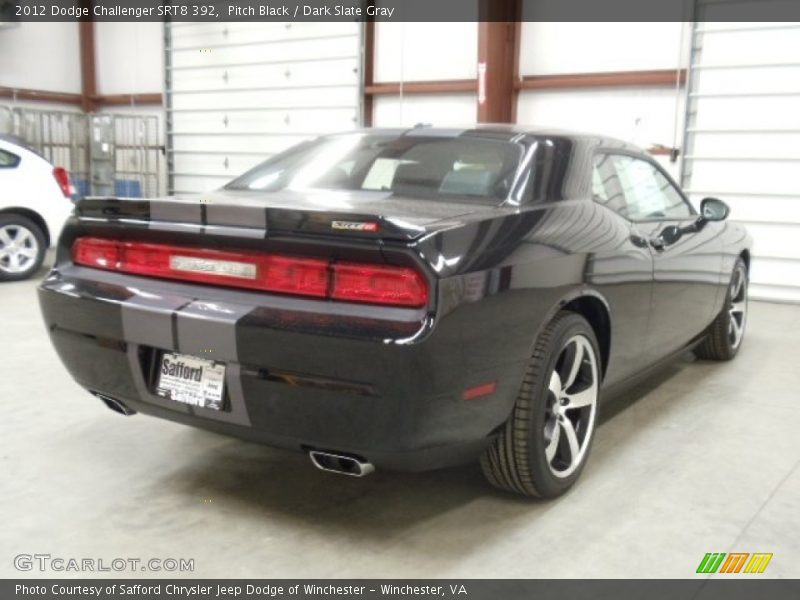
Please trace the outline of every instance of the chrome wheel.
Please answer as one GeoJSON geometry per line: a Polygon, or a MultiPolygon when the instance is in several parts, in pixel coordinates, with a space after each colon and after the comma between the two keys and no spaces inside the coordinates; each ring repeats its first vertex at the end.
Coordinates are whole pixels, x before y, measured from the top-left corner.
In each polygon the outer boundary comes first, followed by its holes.
{"type": "Polygon", "coordinates": [[[39,243],[33,232],[24,226],[17,224],[8,224],[0,227],[0,271],[11,274],[18,274],[27,272],[36,264],[39,253],[39,243]]]}
{"type": "Polygon", "coordinates": [[[743,336],[746,322],[747,310],[747,273],[745,268],[740,265],[735,271],[732,280],[730,290],[730,299],[728,309],[729,316],[728,335],[732,349],[736,349],[741,343],[743,336]]]}
{"type": "Polygon", "coordinates": [[[568,477],[579,467],[587,451],[594,427],[599,387],[597,360],[594,349],[590,341],[584,335],[575,335],[567,341],[560,353],[553,371],[550,377],[547,396],[544,432],[546,461],[553,475],[560,478],[568,477]]]}

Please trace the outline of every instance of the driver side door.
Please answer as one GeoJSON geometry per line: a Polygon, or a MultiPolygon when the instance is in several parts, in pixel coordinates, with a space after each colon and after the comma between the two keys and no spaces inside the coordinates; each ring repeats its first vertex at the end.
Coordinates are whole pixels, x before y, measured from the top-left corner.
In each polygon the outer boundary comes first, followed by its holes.
{"type": "Polygon", "coordinates": [[[722,262],[721,223],[709,223],[699,228],[692,227],[698,215],[677,186],[661,168],[648,157],[620,154],[612,158],[626,200],[627,216],[650,245],[653,256],[653,291],[652,312],[647,347],[650,361],[654,361],[677,350],[703,331],[713,319],[719,297],[722,262]],[[679,236],[669,235],[670,228],[681,228],[679,236]]]}

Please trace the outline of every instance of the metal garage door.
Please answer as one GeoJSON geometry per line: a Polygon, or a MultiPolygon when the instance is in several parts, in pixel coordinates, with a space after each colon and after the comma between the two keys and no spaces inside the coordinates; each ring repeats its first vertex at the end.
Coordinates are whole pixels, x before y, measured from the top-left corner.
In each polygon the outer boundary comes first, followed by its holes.
{"type": "Polygon", "coordinates": [[[746,224],[754,239],[751,297],[800,303],[800,23],[707,23],[695,24],[690,75],[686,138],[682,182],[697,203],[704,196],[718,196],[732,207],[732,218],[746,224]]]}
{"type": "Polygon", "coordinates": [[[199,192],[217,188],[235,176],[282,149],[321,133],[354,128],[361,120],[362,24],[348,23],[188,23],[165,24],[165,57],[167,104],[168,185],[170,192],[199,192]]]}

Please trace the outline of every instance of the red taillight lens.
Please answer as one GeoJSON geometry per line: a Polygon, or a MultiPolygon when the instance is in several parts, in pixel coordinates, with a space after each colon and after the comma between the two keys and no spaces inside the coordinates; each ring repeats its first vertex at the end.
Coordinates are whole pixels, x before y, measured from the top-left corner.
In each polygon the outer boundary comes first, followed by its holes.
{"type": "Polygon", "coordinates": [[[120,244],[114,241],[95,238],[80,238],[73,244],[72,251],[72,255],[73,261],[77,264],[104,269],[115,270],[119,267],[121,255],[121,251],[120,244]]]}
{"type": "Polygon", "coordinates": [[[328,262],[324,260],[284,257],[244,251],[233,252],[190,248],[161,244],[114,241],[98,238],[84,237],[75,241],[72,250],[73,262],[81,265],[149,276],[276,292],[318,296],[325,296],[328,288],[328,262]]]}
{"type": "Polygon", "coordinates": [[[408,306],[421,306],[427,303],[427,285],[420,275],[413,269],[401,267],[393,267],[347,263],[335,263],[333,267],[334,277],[331,297],[340,300],[408,306]]]}
{"type": "Polygon", "coordinates": [[[316,259],[305,259],[276,256],[266,256],[265,260],[264,290],[324,297],[328,294],[329,278],[328,261],[316,259]]]}
{"type": "Polygon", "coordinates": [[[91,237],[76,239],[72,248],[73,261],[79,265],[134,274],[274,292],[360,302],[406,306],[422,306],[426,304],[428,295],[426,283],[417,272],[409,268],[347,263],[333,263],[324,259],[288,257],[249,251],[224,251],[183,247],[163,244],[117,241],[91,237]]]}
{"type": "Polygon", "coordinates": [[[73,194],[73,190],[68,171],[62,167],[54,167],[53,171],[53,175],[60,188],[63,195],[67,198],[71,198],[73,194]]]}

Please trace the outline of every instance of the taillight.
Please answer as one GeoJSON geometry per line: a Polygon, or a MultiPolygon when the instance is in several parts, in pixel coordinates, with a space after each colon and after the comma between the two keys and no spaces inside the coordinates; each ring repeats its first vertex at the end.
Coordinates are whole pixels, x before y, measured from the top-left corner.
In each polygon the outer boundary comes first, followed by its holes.
{"type": "Polygon", "coordinates": [[[264,291],[368,303],[404,306],[422,306],[427,303],[428,293],[426,281],[411,268],[351,263],[334,263],[325,259],[291,257],[248,251],[225,251],[138,242],[115,241],[101,238],[83,237],[73,243],[72,260],[79,265],[140,275],[220,285],[264,291]]]}
{"type": "Polygon", "coordinates": [[[68,171],[62,167],[54,167],[53,171],[53,175],[64,197],[71,198],[74,192],[70,180],[68,171]]]}
{"type": "Polygon", "coordinates": [[[413,269],[401,267],[346,263],[335,263],[333,267],[333,282],[331,297],[335,299],[361,302],[410,306],[423,306],[427,301],[427,285],[420,275],[413,269]]]}
{"type": "Polygon", "coordinates": [[[121,251],[120,244],[114,241],[95,238],[80,238],[74,243],[72,249],[72,255],[73,261],[77,264],[99,268],[113,270],[118,269],[121,256],[121,251]]]}

